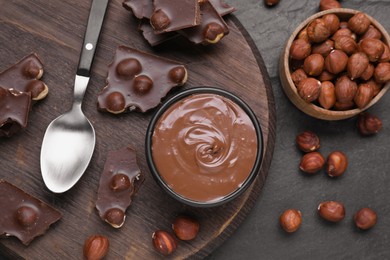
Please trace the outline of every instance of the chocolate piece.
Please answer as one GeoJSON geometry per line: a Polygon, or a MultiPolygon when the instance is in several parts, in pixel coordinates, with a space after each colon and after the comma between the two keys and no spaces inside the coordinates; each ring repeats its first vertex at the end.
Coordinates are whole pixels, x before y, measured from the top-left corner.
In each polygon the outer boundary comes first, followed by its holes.
{"type": "MultiPolygon", "coordinates": [[[[220,16],[224,16],[236,11],[236,8],[233,7],[227,4],[222,0],[208,0],[216,10],[218,12],[220,16]]],[[[208,1],[206,0],[199,0],[200,2],[203,1],[208,1]]]]}
{"type": "Polygon", "coordinates": [[[125,221],[125,212],[130,205],[134,196],[137,192],[144,179],[143,175],[141,173],[136,160],[136,154],[135,150],[129,147],[118,150],[109,152],[106,160],[103,172],[100,179],[97,202],[96,203],[96,207],[99,212],[100,218],[116,228],[120,228],[125,221]]]}
{"type": "Polygon", "coordinates": [[[30,92],[32,100],[40,100],[46,97],[48,93],[48,87],[43,82],[39,80],[43,74],[43,65],[36,53],[32,53],[22,59],[16,64],[1,72],[0,73],[0,85],[6,88],[11,89],[15,89],[21,92],[30,92]]]}
{"type": "Polygon", "coordinates": [[[134,16],[140,19],[144,18],[148,18],[148,19],[152,16],[153,10],[153,1],[151,0],[127,0],[123,2],[123,7],[128,10],[132,12],[134,16]]]}
{"type": "Polygon", "coordinates": [[[116,51],[113,62],[109,66],[108,75],[106,81],[107,85],[98,95],[98,108],[102,110],[116,114],[124,112],[128,107],[130,110],[139,109],[142,113],[160,104],[161,100],[173,87],[183,85],[187,79],[187,71],[184,66],[176,62],[153,55],[149,54],[124,46],[119,46],[116,51]]]}
{"type": "Polygon", "coordinates": [[[245,110],[232,100],[217,94],[205,93],[198,93],[186,97],[173,104],[161,115],[153,129],[152,142],[152,154],[153,162],[159,174],[168,187],[180,196],[193,201],[202,202],[215,202],[220,200],[239,189],[248,178],[255,164],[259,146],[257,133],[253,123],[245,110]]]}
{"type": "Polygon", "coordinates": [[[44,234],[50,225],[58,221],[61,217],[61,213],[42,201],[28,194],[22,190],[4,180],[0,180],[0,206],[1,210],[0,225],[0,237],[16,236],[23,244],[27,245],[36,237],[44,234]]]}
{"type": "Polygon", "coordinates": [[[153,28],[150,24],[149,20],[144,19],[140,21],[139,29],[142,33],[143,36],[148,42],[151,46],[155,46],[164,42],[175,38],[179,36],[176,32],[170,32],[158,34],[155,33],[153,28]]]}
{"type": "Polygon", "coordinates": [[[150,18],[150,22],[156,33],[160,33],[180,30],[180,29],[192,27],[200,24],[201,18],[199,11],[199,7],[198,0],[154,0],[154,12],[150,18]]]}
{"type": "Polygon", "coordinates": [[[17,91],[13,89],[5,89],[0,86],[0,137],[10,137],[18,132],[22,129],[26,128],[28,120],[28,117],[31,106],[31,97],[30,93],[22,92],[17,91]]]}
{"type": "Polygon", "coordinates": [[[181,30],[180,33],[182,34],[192,42],[196,44],[207,44],[212,43],[214,44],[220,41],[223,37],[229,33],[229,30],[227,25],[219,14],[209,1],[204,1],[199,3],[202,16],[202,23],[199,25],[194,27],[181,30]]]}

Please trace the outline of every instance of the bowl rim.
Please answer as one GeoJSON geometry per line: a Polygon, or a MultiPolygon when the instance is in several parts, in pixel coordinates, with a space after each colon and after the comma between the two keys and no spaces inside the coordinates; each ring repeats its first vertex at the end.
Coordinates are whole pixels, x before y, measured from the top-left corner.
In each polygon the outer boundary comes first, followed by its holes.
{"type": "Polygon", "coordinates": [[[247,103],[233,93],[224,89],[218,87],[204,86],[197,87],[193,87],[185,90],[171,97],[163,103],[161,107],[153,114],[147,129],[145,140],[145,151],[147,164],[152,175],[156,182],[171,196],[180,202],[195,207],[212,207],[219,206],[228,202],[237,197],[249,188],[258,175],[263,160],[264,148],[263,135],[261,127],[256,115],[247,103]],[[152,138],[155,126],[160,118],[169,107],[175,103],[185,98],[197,94],[215,94],[229,99],[238,105],[244,110],[251,120],[256,132],[258,149],[253,167],[247,178],[239,188],[223,197],[222,199],[210,202],[202,202],[189,199],[177,193],[169,187],[160,175],[153,161],[152,150],[152,138]]]}
{"type": "Polygon", "coordinates": [[[343,111],[331,110],[326,109],[312,103],[307,103],[299,97],[296,87],[292,80],[291,76],[289,60],[289,54],[291,45],[301,30],[307,26],[312,20],[319,18],[327,14],[346,15],[353,15],[362,12],[369,18],[371,22],[382,34],[384,42],[390,47],[390,36],[384,27],[376,20],[367,13],[357,10],[345,8],[336,8],[319,12],[312,15],[307,18],[297,26],[289,38],[281,55],[279,65],[282,86],[287,95],[297,108],[309,115],[319,119],[328,120],[338,120],[350,118],[366,110],[375,104],[387,92],[390,87],[390,82],[388,82],[384,85],[379,93],[363,108],[355,108],[343,111]],[[296,98],[291,97],[290,95],[296,96],[296,98]],[[288,85],[283,81],[287,81],[288,85]]]}

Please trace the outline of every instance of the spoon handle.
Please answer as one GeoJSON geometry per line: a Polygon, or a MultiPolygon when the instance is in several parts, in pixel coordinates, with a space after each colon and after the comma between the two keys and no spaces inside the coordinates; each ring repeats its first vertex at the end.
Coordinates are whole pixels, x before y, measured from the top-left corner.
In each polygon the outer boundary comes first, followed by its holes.
{"type": "Polygon", "coordinates": [[[89,16],[87,27],[84,38],[83,47],[81,51],[80,58],[77,70],[77,75],[88,77],[90,76],[90,72],[97,45],[98,40],[101,30],[109,0],[93,0],[92,3],[89,16]]]}

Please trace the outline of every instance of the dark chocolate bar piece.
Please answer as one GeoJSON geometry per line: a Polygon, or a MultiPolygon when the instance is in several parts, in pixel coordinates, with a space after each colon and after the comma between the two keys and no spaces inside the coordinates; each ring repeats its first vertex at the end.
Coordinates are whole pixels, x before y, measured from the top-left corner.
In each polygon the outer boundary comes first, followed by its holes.
{"type": "Polygon", "coordinates": [[[130,111],[137,109],[144,112],[155,107],[160,104],[161,100],[173,87],[183,85],[187,79],[187,71],[184,66],[176,62],[157,56],[143,52],[124,46],[119,46],[116,51],[113,62],[109,65],[108,74],[106,81],[106,86],[98,95],[98,109],[116,114],[125,112],[128,107],[130,111]]]}
{"type": "Polygon", "coordinates": [[[132,12],[134,16],[140,19],[145,18],[151,19],[150,18],[153,12],[153,1],[151,0],[127,0],[123,2],[123,7],[128,10],[132,12]]]}
{"type": "Polygon", "coordinates": [[[4,180],[0,180],[0,206],[1,210],[0,223],[0,237],[16,236],[23,244],[27,245],[36,237],[44,234],[50,225],[58,221],[61,217],[61,213],[42,201],[28,194],[19,188],[4,180]]]}
{"type": "Polygon", "coordinates": [[[27,127],[28,118],[31,107],[31,94],[27,92],[20,92],[14,89],[6,89],[0,86],[0,137],[10,137],[18,132],[23,129],[27,127]]]}
{"type": "Polygon", "coordinates": [[[136,160],[136,154],[135,150],[129,147],[127,147],[122,149],[114,151],[110,151],[107,156],[103,172],[100,179],[98,193],[98,197],[96,203],[96,207],[102,220],[104,220],[115,228],[119,228],[125,223],[126,211],[130,205],[134,196],[137,192],[144,179],[136,160]]]}
{"type": "Polygon", "coordinates": [[[43,81],[39,80],[43,74],[43,65],[36,53],[32,53],[22,59],[12,66],[5,70],[0,73],[0,85],[5,88],[17,90],[21,92],[30,92],[32,100],[40,100],[46,97],[48,93],[48,87],[43,81]]]}
{"type": "MultiPolygon", "coordinates": [[[[227,4],[222,0],[208,0],[210,2],[219,14],[220,16],[224,16],[236,11],[236,8],[233,7],[227,4]]],[[[206,0],[199,0],[199,2],[206,1],[208,1],[206,0]]]]}
{"type": "Polygon", "coordinates": [[[201,16],[200,16],[198,0],[153,0],[154,8],[154,12],[150,18],[150,22],[156,33],[160,33],[180,30],[180,29],[192,27],[200,24],[201,20],[201,16]]]}
{"type": "Polygon", "coordinates": [[[210,44],[210,43],[214,44],[220,41],[223,37],[229,33],[229,30],[227,25],[219,14],[209,1],[203,1],[199,3],[202,16],[202,22],[200,25],[193,27],[181,30],[180,33],[184,35],[187,39],[196,44],[210,44]]]}
{"type": "Polygon", "coordinates": [[[158,34],[155,34],[154,30],[151,26],[149,20],[145,19],[141,19],[139,26],[139,29],[145,39],[151,46],[155,46],[160,44],[166,41],[170,40],[179,36],[180,35],[175,32],[170,32],[158,34]]]}

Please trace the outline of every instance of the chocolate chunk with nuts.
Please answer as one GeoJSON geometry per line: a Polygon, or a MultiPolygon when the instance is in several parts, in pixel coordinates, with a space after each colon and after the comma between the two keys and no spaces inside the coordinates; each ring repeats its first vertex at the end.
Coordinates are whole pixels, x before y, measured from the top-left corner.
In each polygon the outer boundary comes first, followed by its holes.
{"type": "Polygon", "coordinates": [[[40,100],[46,97],[48,93],[48,88],[44,82],[40,80],[43,74],[43,64],[40,60],[37,54],[33,53],[25,57],[15,64],[4,71],[0,72],[0,85],[5,88],[18,90],[20,92],[30,92],[32,100],[40,100]]]}
{"type": "Polygon", "coordinates": [[[0,137],[9,137],[15,134],[21,130],[27,127],[27,124],[29,113],[31,106],[31,97],[30,93],[22,92],[12,89],[5,89],[0,86],[0,137]]]}
{"type": "Polygon", "coordinates": [[[175,32],[170,32],[158,34],[155,34],[153,27],[150,26],[149,20],[143,19],[140,22],[139,27],[138,27],[146,41],[152,46],[155,46],[167,41],[175,38],[179,36],[180,35],[175,32]]]}
{"type": "Polygon", "coordinates": [[[134,16],[140,19],[144,18],[148,18],[148,19],[152,16],[153,10],[153,1],[149,0],[127,0],[122,3],[124,8],[130,11],[134,14],[134,16]]]}
{"type": "Polygon", "coordinates": [[[209,1],[204,1],[199,3],[202,16],[202,23],[199,25],[194,27],[181,30],[180,33],[186,37],[187,39],[196,44],[205,44],[216,43],[220,41],[223,37],[229,33],[229,29],[223,19],[209,1]]]}
{"type": "Polygon", "coordinates": [[[160,104],[161,100],[173,87],[183,85],[187,80],[187,71],[184,66],[176,62],[161,57],[146,53],[124,46],[120,46],[116,51],[113,62],[109,66],[108,76],[106,80],[107,86],[98,94],[98,109],[116,114],[124,112],[128,107],[130,110],[139,109],[142,113],[153,108],[160,104]]]}
{"type": "Polygon", "coordinates": [[[134,196],[137,192],[144,179],[143,175],[141,173],[136,160],[136,151],[129,147],[118,150],[109,152],[107,157],[102,175],[101,175],[98,192],[98,197],[96,203],[96,207],[101,218],[102,219],[114,227],[119,228],[124,224],[126,215],[125,212],[130,205],[134,196]]]}
{"type": "Polygon", "coordinates": [[[42,201],[28,194],[22,190],[4,180],[0,180],[0,207],[2,211],[0,221],[0,237],[16,236],[23,244],[27,245],[36,237],[44,234],[50,225],[58,221],[61,217],[61,213],[42,201]]]}
{"type": "Polygon", "coordinates": [[[181,29],[195,26],[200,24],[201,20],[201,16],[200,16],[198,0],[154,0],[154,11],[150,18],[150,22],[156,33],[160,33],[180,30],[181,29]]]}

